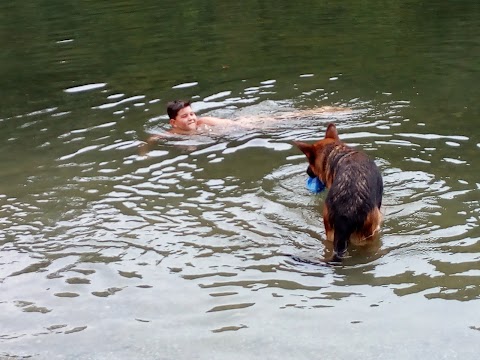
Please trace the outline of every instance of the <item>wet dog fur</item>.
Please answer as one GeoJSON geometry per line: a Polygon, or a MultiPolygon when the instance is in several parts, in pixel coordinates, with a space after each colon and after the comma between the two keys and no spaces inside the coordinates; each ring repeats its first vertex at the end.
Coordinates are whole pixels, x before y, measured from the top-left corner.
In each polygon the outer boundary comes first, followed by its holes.
{"type": "Polygon", "coordinates": [[[318,141],[313,144],[309,144],[302,142],[295,142],[296,146],[306,155],[309,163],[307,170],[308,176],[317,176],[326,186],[328,190],[323,209],[323,218],[327,240],[333,241],[334,255],[326,262],[339,262],[345,257],[349,241],[359,246],[370,242],[379,231],[382,218],[380,210],[382,202],[383,186],[382,176],[374,161],[365,154],[350,147],[340,141],[335,124],[328,124],[324,139],[318,141]]]}

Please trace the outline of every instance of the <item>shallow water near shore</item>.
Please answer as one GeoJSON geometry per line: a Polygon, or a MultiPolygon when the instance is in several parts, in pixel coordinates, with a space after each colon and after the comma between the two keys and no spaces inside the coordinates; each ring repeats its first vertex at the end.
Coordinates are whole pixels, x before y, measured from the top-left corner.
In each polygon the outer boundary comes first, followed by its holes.
{"type": "Polygon", "coordinates": [[[256,2],[228,6],[215,2],[188,1],[180,8],[172,2],[121,2],[115,5],[87,2],[69,10],[59,3],[39,4],[28,1],[20,5],[2,5],[0,34],[15,34],[17,41],[6,44],[0,64],[4,71],[0,112],[0,358],[63,359],[317,359],[409,359],[476,359],[480,350],[480,236],[478,67],[480,8],[463,0],[451,6],[436,1],[425,4],[393,2],[380,9],[373,3],[320,4],[256,2]],[[326,193],[312,195],[305,187],[306,158],[293,145],[293,140],[314,141],[322,137],[328,123],[335,122],[342,140],[368,153],[377,163],[384,177],[384,221],[379,242],[370,248],[352,248],[342,266],[329,267],[295,261],[286,254],[316,261],[328,250],[320,212],[326,193]],[[252,126],[208,131],[190,137],[167,137],[146,148],[148,135],[168,131],[165,103],[174,98],[191,98],[196,112],[230,119],[276,117],[278,121],[252,121],[252,126]],[[350,109],[283,118],[285,113],[305,111],[322,105],[350,109]],[[187,44],[188,56],[173,45],[187,44]]]}

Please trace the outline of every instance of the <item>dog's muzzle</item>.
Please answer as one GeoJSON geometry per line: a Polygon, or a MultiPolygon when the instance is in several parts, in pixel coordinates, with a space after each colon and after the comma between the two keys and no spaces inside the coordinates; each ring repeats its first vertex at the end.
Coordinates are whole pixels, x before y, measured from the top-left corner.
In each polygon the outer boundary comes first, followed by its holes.
{"type": "Polygon", "coordinates": [[[308,166],[306,171],[307,175],[311,178],[316,177],[316,176],[311,169],[311,168],[312,167],[308,166]]]}

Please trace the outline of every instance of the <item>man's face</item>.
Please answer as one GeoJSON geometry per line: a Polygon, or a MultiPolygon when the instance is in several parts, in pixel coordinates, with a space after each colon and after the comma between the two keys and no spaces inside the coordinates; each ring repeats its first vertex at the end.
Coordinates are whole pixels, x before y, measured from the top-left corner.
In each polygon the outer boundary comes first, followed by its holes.
{"type": "Polygon", "coordinates": [[[196,130],[197,126],[197,118],[195,113],[190,106],[187,106],[178,111],[177,115],[174,119],[170,119],[170,123],[172,127],[181,130],[187,131],[191,131],[196,130]]]}

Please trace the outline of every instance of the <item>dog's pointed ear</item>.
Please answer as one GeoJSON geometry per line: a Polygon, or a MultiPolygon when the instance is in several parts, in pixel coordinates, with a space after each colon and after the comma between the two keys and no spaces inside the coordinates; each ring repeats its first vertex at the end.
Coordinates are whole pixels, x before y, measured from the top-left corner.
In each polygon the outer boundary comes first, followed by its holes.
{"type": "Polygon", "coordinates": [[[309,161],[312,162],[315,156],[314,148],[313,145],[298,141],[294,141],[294,143],[306,156],[309,161]]]}
{"type": "Polygon", "coordinates": [[[332,123],[330,123],[327,128],[325,136],[325,138],[329,138],[333,139],[337,141],[339,140],[339,138],[336,126],[332,123]]]}

